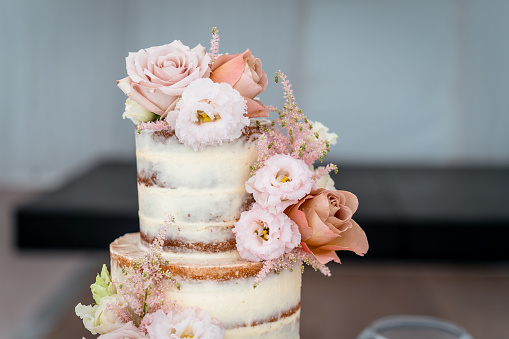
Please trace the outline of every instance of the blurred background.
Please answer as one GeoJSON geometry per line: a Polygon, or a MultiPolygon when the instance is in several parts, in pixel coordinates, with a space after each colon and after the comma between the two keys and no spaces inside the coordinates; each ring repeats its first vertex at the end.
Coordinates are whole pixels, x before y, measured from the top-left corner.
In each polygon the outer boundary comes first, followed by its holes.
{"type": "Polygon", "coordinates": [[[292,83],[299,106],[311,119],[321,121],[340,137],[331,151],[327,159],[340,165],[335,187],[354,191],[361,201],[358,220],[370,239],[372,256],[358,260],[347,255],[347,262],[327,284],[334,290],[359,288],[347,309],[337,308],[335,317],[343,317],[345,326],[333,332],[316,332],[310,305],[306,313],[306,281],[313,280],[315,275],[304,276],[302,338],[307,332],[335,338],[334,332],[352,338],[377,317],[395,313],[419,313],[452,319],[480,337],[508,338],[509,330],[502,319],[509,317],[509,255],[503,240],[509,233],[509,2],[498,0],[463,0],[253,1],[85,1],[69,0],[23,1],[0,0],[1,79],[0,150],[1,302],[8,314],[0,314],[0,338],[51,338],[87,335],[64,326],[76,321],[72,307],[81,299],[102,262],[108,262],[107,244],[117,236],[137,228],[133,124],[121,118],[126,97],[114,82],[126,76],[125,57],[130,52],[180,39],[186,46],[209,45],[211,27],[219,27],[220,53],[239,53],[248,48],[262,61],[270,86],[259,96],[266,105],[282,106],[282,88],[271,80],[278,69],[284,71],[292,83]],[[367,312],[358,301],[378,306],[367,312]],[[86,235],[88,229],[102,231],[105,235],[86,235]],[[394,291],[384,300],[375,299],[388,290],[394,291]],[[354,326],[347,317],[358,319],[354,326]],[[117,186],[111,186],[113,172],[117,186]]]}

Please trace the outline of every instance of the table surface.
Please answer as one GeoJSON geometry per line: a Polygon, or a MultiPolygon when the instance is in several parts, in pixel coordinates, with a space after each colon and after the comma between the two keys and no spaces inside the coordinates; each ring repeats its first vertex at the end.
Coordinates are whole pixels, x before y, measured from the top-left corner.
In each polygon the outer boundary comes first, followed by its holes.
{"type": "MultiPolygon", "coordinates": [[[[438,259],[467,260],[500,260],[509,259],[509,251],[504,250],[509,233],[509,168],[438,168],[341,166],[338,174],[332,175],[338,189],[351,191],[358,196],[360,204],[354,218],[366,231],[370,244],[368,255],[375,258],[438,259]]],[[[17,230],[17,245],[21,250],[40,249],[107,249],[110,242],[125,233],[138,231],[136,168],[135,163],[112,162],[99,164],[87,172],[75,178],[57,190],[45,193],[18,207],[16,212],[17,230]]]]}

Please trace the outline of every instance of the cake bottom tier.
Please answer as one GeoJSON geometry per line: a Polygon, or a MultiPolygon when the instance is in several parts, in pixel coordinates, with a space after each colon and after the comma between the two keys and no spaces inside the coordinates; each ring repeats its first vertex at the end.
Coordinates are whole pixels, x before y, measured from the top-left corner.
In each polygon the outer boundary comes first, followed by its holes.
{"type": "MultiPolygon", "coordinates": [[[[185,307],[197,307],[201,308],[223,323],[225,330],[225,338],[283,338],[294,339],[299,338],[301,271],[296,267],[293,271],[285,270],[278,274],[273,272],[268,274],[258,286],[254,288],[255,277],[262,268],[262,263],[254,263],[242,260],[216,260],[212,263],[208,261],[206,253],[202,259],[185,260],[174,254],[168,253],[163,253],[164,259],[168,261],[167,269],[172,273],[172,277],[179,283],[181,289],[171,286],[165,292],[167,301],[176,301],[178,305],[185,307]]],[[[111,263],[112,274],[114,278],[122,278],[122,267],[130,266],[137,260],[143,257],[147,249],[140,242],[139,232],[125,235],[117,239],[110,245],[111,263]]]]}

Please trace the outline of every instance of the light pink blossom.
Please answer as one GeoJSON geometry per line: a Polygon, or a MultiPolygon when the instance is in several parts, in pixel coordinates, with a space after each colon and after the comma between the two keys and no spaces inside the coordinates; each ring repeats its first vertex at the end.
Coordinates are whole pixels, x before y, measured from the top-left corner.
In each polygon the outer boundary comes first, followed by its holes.
{"type": "Polygon", "coordinates": [[[242,213],[239,221],[235,223],[233,231],[236,235],[237,248],[240,254],[244,259],[256,262],[263,260],[269,260],[277,258],[290,251],[300,243],[301,237],[296,224],[283,213],[273,214],[255,202],[251,209],[242,213]]]}
{"type": "Polygon", "coordinates": [[[220,144],[225,141],[231,141],[240,137],[242,132],[242,129],[250,123],[249,118],[243,115],[246,111],[246,102],[239,93],[228,84],[224,83],[215,83],[208,79],[199,79],[190,84],[182,94],[182,98],[177,105],[176,111],[177,115],[175,123],[175,132],[178,139],[184,144],[196,150],[200,150],[208,145],[215,146],[220,144]]]}
{"type": "Polygon", "coordinates": [[[209,64],[211,60],[204,47],[199,45],[192,49],[182,44],[178,39],[169,44],[141,50],[135,53],[129,53],[126,62],[128,77],[117,81],[118,87],[128,96],[149,111],[161,115],[171,108],[187,86],[194,80],[205,77],[209,77],[210,73],[209,64]]]}
{"type": "Polygon", "coordinates": [[[296,203],[300,199],[310,192],[315,187],[315,183],[312,178],[314,173],[311,171],[303,160],[297,159],[289,155],[278,154],[272,156],[266,161],[264,166],[257,171],[245,184],[247,192],[252,193],[256,202],[262,206],[267,208],[273,213],[281,213],[286,207],[296,203]]]}
{"type": "Polygon", "coordinates": [[[140,332],[138,328],[131,322],[125,324],[121,327],[115,330],[102,335],[97,338],[99,339],[134,339],[147,338],[144,333],[140,332]]]}
{"type": "Polygon", "coordinates": [[[150,339],[173,339],[180,338],[209,339],[219,339],[224,337],[224,328],[221,322],[213,318],[206,312],[198,308],[183,308],[178,312],[172,312],[166,313],[161,309],[150,315],[151,317],[151,322],[146,328],[150,339]]]}
{"type": "Polygon", "coordinates": [[[149,250],[145,253],[143,257],[135,261],[133,265],[127,266],[122,269],[123,275],[113,281],[117,288],[117,292],[123,296],[127,302],[130,310],[137,316],[134,319],[137,326],[139,319],[144,317],[148,313],[152,313],[164,306],[165,296],[165,290],[168,286],[172,285],[179,289],[180,285],[174,280],[170,270],[160,269],[168,264],[162,255],[164,240],[168,228],[175,222],[174,217],[170,215],[166,218],[155,239],[150,245],[149,250]]]}

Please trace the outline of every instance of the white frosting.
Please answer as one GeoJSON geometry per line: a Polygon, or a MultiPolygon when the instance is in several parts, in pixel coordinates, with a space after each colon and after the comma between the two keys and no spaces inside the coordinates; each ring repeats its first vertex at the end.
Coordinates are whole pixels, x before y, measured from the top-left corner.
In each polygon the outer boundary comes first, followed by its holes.
{"type": "Polygon", "coordinates": [[[150,238],[155,237],[165,218],[170,214],[175,217],[175,224],[167,232],[167,239],[189,242],[211,243],[226,241],[234,239],[231,227],[243,211],[250,196],[245,190],[245,181],[249,178],[250,168],[257,158],[256,139],[243,137],[216,147],[208,147],[198,152],[182,144],[173,136],[167,138],[155,135],[153,130],[142,130],[136,137],[136,153],[138,174],[145,178],[155,177],[155,185],[138,184],[140,231],[150,238]]]}
{"type": "Polygon", "coordinates": [[[279,274],[271,273],[254,289],[254,277],[250,278],[233,279],[226,281],[204,280],[197,281],[187,280],[178,280],[180,284],[180,291],[173,287],[167,291],[167,301],[175,300],[180,305],[186,307],[198,306],[206,311],[213,317],[222,321],[226,329],[253,323],[265,322],[274,317],[278,318],[284,313],[296,307],[300,301],[301,273],[298,268],[292,271],[284,270],[279,274]]]}
{"type": "MultiPolygon", "coordinates": [[[[176,222],[167,229],[166,240],[192,244],[219,245],[232,242],[235,238],[232,232],[233,223],[239,219],[250,197],[244,187],[257,156],[256,137],[243,137],[217,147],[207,147],[199,153],[179,143],[174,136],[168,137],[156,135],[154,130],[142,130],[136,137],[137,169],[142,182],[138,184],[140,228],[141,233],[150,240],[155,237],[164,221],[170,215],[174,216],[176,222]]],[[[169,286],[165,292],[166,299],[185,307],[201,307],[226,327],[225,339],[267,338],[288,339],[299,339],[301,273],[297,266],[292,271],[284,270],[279,274],[269,273],[258,286],[254,289],[255,275],[261,268],[261,264],[248,262],[241,258],[236,250],[226,250],[222,252],[212,252],[188,251],[184,245],[181,251],[173,249],[163,253],[163,258],[169,263],[173,278],[180,284],[180,289],[169,286]]],[[[139,233],[126,235],[114,241],[110,246],[112,277],[122,280],[121,265],[130,265],[146,253],[147,247],[141,244],[139,233]]]]}
{"type": "Polygon", "coordinates": [[[226,330],[224,339],[277,339],[299,339],[299,331],[300,309],[297,312],[289,316],[274,322],[270,322],[254,326],[244,326],[226,330]]]}

